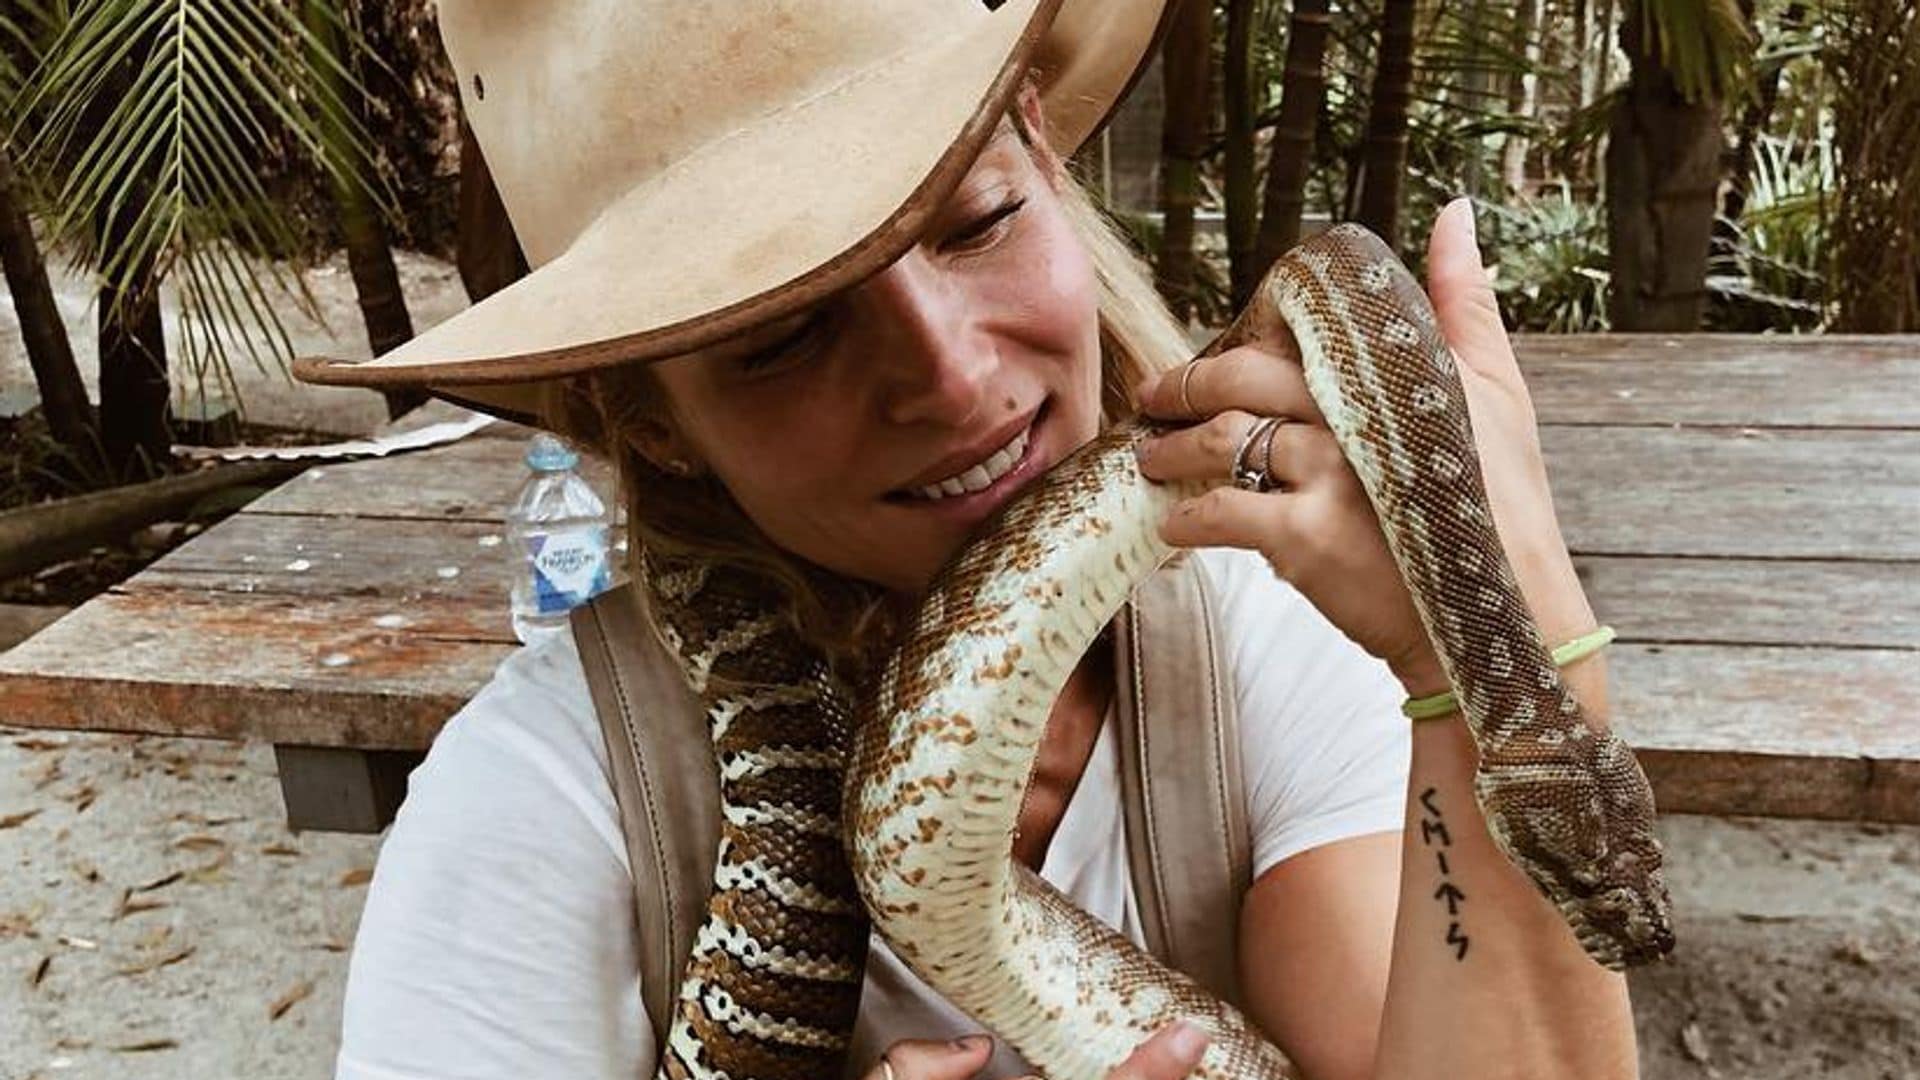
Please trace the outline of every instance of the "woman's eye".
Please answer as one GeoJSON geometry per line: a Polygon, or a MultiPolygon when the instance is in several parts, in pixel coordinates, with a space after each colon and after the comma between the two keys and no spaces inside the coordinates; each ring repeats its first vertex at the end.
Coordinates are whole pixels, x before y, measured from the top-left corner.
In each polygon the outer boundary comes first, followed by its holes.
{"type": "Polygon", "coordinates": [[[744,373],[763,373],[798,361],[804,358],[818,333],[820,320],[816,318],[808,321],[792,333],[772,344],[743,355],[736,363],[744,373]]]}
{"type": "Polygon", "coordinates": [[[1002,222],[1010,218],[1024,207],[1026,200],[1024,196],[1011,200],[966,226],[950,238],[948,247],[966,249],[980,246],[980,242],[988,238],[1002,222]]]}

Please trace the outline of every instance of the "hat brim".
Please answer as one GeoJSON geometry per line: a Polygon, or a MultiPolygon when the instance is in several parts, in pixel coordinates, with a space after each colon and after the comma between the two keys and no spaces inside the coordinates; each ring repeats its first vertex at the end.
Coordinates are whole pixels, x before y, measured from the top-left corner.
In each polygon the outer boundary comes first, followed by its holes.
{"type": "Polygon", "coordinates": [[[1042,68],[1050,142],[1068,153],[1102,124],[1148,54],[1162,22],[1159,0],[1106,3],[1012,0],[968,32],[888,57],[828,91],[716,140],[610,205],[564,252],[513,284],[371,362],[309,356],[295,361],[294,376],[311,383],[373,387],[422,386],[439,397],[510,419],[537,425],[537,382],[619,364],[685,354],[806,308],[890,265],[916,241],[990,138],[1030,66],[1042,68]],[[1106,37],[1068,47],[1047,35],[1058,19],[1061,33],[1106,37]]]}

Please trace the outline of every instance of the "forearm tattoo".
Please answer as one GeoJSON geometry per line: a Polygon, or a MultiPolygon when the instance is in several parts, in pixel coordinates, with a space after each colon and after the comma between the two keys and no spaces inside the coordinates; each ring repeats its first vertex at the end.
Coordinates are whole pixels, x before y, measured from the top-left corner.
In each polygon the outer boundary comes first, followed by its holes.
{"type": "Polygon", "coordinates": [[[1435,855],[1441,880],[1433,899],[1446,904],[1450,921],[1448,925],[1445,943],[1454,949],[1457,961],[1464,961],[1471,940],[1462,931],[1458,920],[1459,910],[1468,897],[1451,881],[1447,850],[1451,845],[1451,838],[1436,800],[1437,788],[1429,787],[1420,796],[1419,800],[1427,816],[1421,819],[1422,841],[1435,855]]]}

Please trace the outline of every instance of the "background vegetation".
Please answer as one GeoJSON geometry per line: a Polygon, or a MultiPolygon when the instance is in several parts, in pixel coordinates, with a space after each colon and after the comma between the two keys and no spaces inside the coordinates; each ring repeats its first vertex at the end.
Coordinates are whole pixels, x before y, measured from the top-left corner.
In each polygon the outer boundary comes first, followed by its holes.
{"type": "MultiPolygon", "coordinates": [[[[1920,331],[1920,16],[1903,0],[1180,0],[1149,94],[1162,100],[1148,197],[1128,200],[1114,184],[1111,208],[1132,226],[1171,303],[1196,322],[1218,322],[1236,309],[1268,263],[1303,233],[1331,221],[1360,220],[1417,262],[1433,215],[1452,196],[1472,195],[1509,320],[1521,331],[1920,331]]],[[[36,495],[144,478],[171,468],[171,381],[233,387],[232,363],[282,364],[289,349],[276,312],[308,306],[299,269],[345,248],[372,350],[391,349],[414,332],[390,254],[395,243],[455,259],[476,300],[526,268],[459,115],[425,0],[12,0],[0,17],[0,246],[34,373],[46,446],[36,495]],[[99,355],[75,358],[47,289],[49,252],[88,267],[98,284],[99,355]],[[168,357],[158,298],[163,281],[178,291],[180,356],[168,357]],[[98,402],[88,401],[80,363],[98,364],[98,402]]],[[[420,399],[395,393],[388,406],[395,416],[420,399]]]]}

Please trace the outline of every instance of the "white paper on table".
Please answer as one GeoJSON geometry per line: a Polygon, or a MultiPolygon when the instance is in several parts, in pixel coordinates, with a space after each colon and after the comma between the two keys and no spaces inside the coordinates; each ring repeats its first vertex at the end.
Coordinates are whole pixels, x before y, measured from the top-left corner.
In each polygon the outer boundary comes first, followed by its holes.
{"type": "Polygon", "coordinates": [[[317,445],[277,447],[257,446],[222,447],[205,447],[176,444],[172,448],[175,453],[197,459],[240,460],[274,458],[287,460],[302,459],[333,459],[364,456],[383,456],[395,452],[420,449],[456,441],[498,421],[493,417],[469,410],[460,410],[465,415],[402,432],[373,435],[367,438],[317,445]]]}

